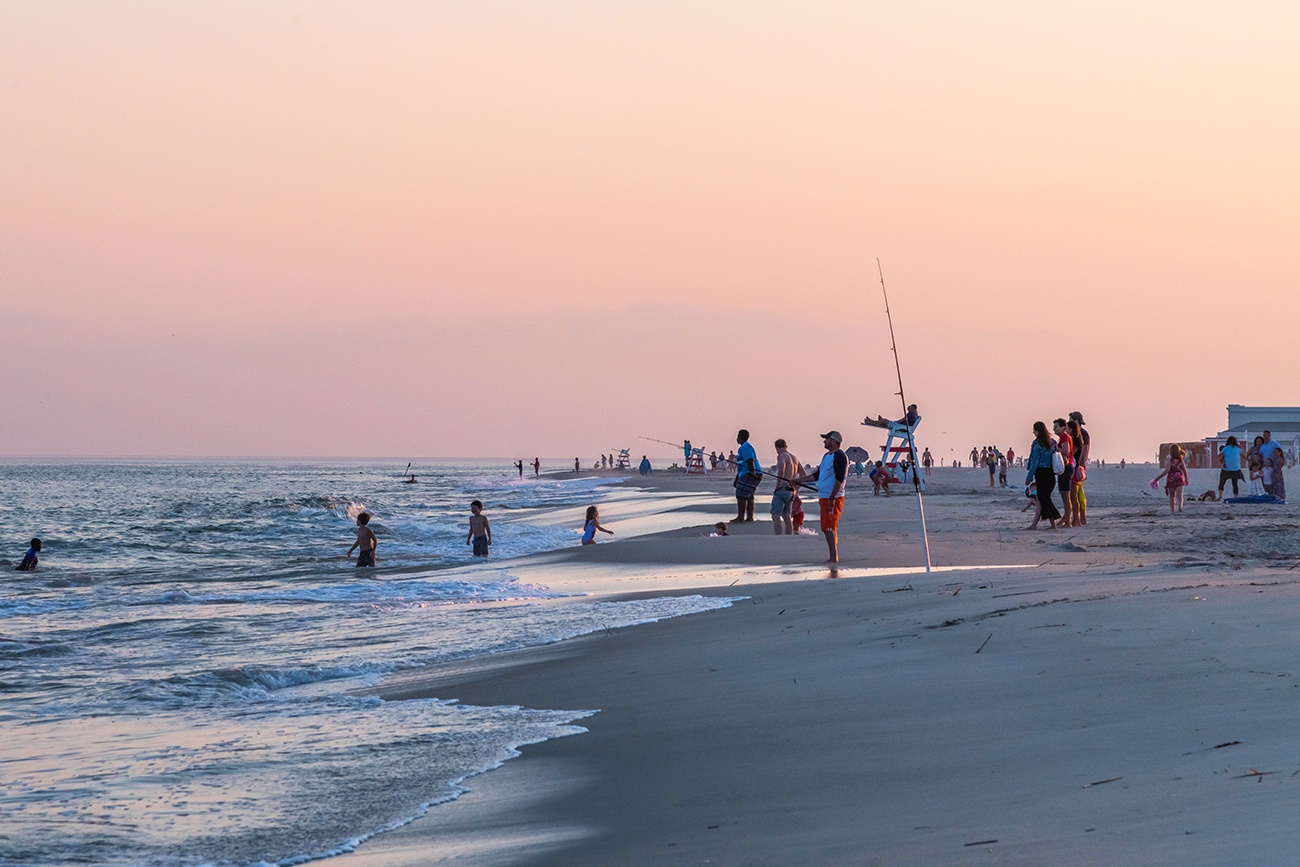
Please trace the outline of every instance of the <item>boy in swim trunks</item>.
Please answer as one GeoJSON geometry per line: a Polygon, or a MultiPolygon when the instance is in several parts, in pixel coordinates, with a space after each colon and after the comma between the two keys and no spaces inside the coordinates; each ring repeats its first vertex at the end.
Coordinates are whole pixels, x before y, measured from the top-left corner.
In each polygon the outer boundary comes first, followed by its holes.
{"type": "Polygon", "coordinates": [[[353,550],[359,549],[356,565],[357,568],[374,567],[377,544],[377,536],[367,527],[371,516],[363,511],[357,518],[357,539],[349,549],[346,556],[351,556],[353,550]]]}
{"type": "Polygon", "coordinates": [[[487,517],[482,514],[482,503],[475,499],[470,505],[472,514],[469,520],[469,532],[467,536],[467,544],[472,544],[473,556],[488,557],[488,549],[491,543],[491,535],[490,524],[487,517]]]}

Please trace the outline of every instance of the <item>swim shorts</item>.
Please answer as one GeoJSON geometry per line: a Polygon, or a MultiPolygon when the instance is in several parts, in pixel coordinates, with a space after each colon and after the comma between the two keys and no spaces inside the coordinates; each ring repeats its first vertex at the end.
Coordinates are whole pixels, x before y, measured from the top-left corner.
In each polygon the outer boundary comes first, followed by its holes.
{"type": "Polygon", "coordinates": [[[754,495],[756,490],[762,479],[762,474],[745,474],[747,475],[738,476],[734,483],[736,491],[736,497],[739,499],[751,499],[754,495]]]}
{"type": "Polygon", "coordinates": [[[788,486],[780,486],[773,492],[770,513],[773,518],[788,518],[792,517],[794,490],[788,486]]]}
{"type": "Polygon", "coordinates": [[[487,556],[488,552],[489,544],[487,536],[482,536],[478,537],[474,537],[472,541],[473,546],[472,551],[475,556],[487,556]]]}
{"type": "Polygon", "coordinates": [[[844,497],[837,497],[832,499],[819,498],[819,517],[820,527],[823,532],[837,531],[839,520],[843,509],[844,497]]]}
{"type": "Polygon", "coordinates": [[[1064,472],[1058,476],[1057,486],[1060,493],[1064,495],[1068,493],[1073,480],[1074,464],[1067,464],[1064,472]]]}
{"type": "Polygon", "coordinates": [[[359,551],[356,568],[375,567],[375,551],[372,549],[359,551]]]}

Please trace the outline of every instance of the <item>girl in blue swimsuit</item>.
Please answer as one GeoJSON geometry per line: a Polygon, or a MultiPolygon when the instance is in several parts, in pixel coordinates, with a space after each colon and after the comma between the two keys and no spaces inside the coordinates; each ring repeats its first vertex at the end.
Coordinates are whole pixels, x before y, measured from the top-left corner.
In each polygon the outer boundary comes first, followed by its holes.
{"type": "Polygon", "coordinates": [[[581,544],[586,545],[595,544],[594,534],[598,530],[613,535],[613,531],[601,525],[599,521],[598,508],[594,505],[587,508],[586,519],[581,544]]]}

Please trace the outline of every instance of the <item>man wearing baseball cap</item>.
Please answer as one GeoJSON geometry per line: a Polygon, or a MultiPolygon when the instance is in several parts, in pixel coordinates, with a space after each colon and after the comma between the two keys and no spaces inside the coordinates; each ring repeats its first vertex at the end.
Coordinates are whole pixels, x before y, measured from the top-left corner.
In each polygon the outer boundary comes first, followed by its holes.
{"type": "Polygon", "coordinates": [[[820,516],[820,524],[828,545],[829,563],[839,562],[837,528],[843,507],[848,461],[842,447],[842,435],[836,429],[821,435],[826,452],[817,470],[812,473],[801,476],[799,481],[815,481],[818,489],[820,516]]]}

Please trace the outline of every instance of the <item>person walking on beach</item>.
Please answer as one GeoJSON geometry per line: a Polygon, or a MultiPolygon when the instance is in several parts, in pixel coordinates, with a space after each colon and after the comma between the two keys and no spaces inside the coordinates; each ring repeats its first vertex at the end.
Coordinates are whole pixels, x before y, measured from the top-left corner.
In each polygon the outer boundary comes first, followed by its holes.
{"type": "Polygon", "coordinates": [[[42,541],[38,538],[31,538],[29,549],[15,569],[15,571],[28,572],[35,571],[39,560],[39,554],[42,549],[42,541]]]}
{"type": "Polygon", "coordinates": [[[1224,447],[1220,453],[1220,463],[1222,468],[1220,474],[1218,488],[1219,501],[1223,500],[1227,481],[1231,480],[1234,498],[1239,496],[1239,482],[1245,482],[1241,462],[1243,453],[1235,436],[1229,436],[1224,447]]]}
{"type": "Polygon", "coordinates": [[[1152,482],[1153,487],[1162,478],[1166,478],[1166,489],[1169,499],[1171,514],[1183,512],[1183,493],[1188,481],[1187,469],[1184,460],[1184,450],[1177,444],[1173,444],[1170,449],[1170,454],[1167,466],[1152,482]]]}
{"type": "Polygon", "coordinates": [[[482,512],[483,507],[481,501],[475,500],[470,503],[471,515],[469,522],[469,532],[467,536],[467,544],[472,544],[472,552],[475,557],[487,557],[489,547],[491,543],[491,532],[489,520],[482,512]]]}
{"type": "Polygon", "coordinates": [[[800,476],[800,462],[794,454],[789,451],[785,439],[777,439],[774,443],[777,455],[774,471],[776,478],[776,487],[773,493],[770,511],[775,535],[793,535],[793,505],[795,494],[794,480],[800,476]]]}
{"type": "Polygon", "coordinates": [[[355,543],[349,548],[346,556],[350,557],[353,551],[359,549],[356,564],[357,568],[375,567],[376,563],[377,538],[373,531],[368,527],[371,517],[368,513],[362,512],[357,517],[357,534],[355,543]]]}
{"type": "Polygon", "coordinates": [[[995,477],[997,465],[997,456],[995,451],[991,448],[985,448],[983,458],[988,474],[990,488],[995,488],[995,477]]]}
{"type": "Polygon", "coordinates": [[[753,522],[754,494],[762,476],[762,469],[757,460],[756,453],[749,441],[749,432],[742,428],[737,435],[738,450],[736,461],[736,476],[733,482],[737,497],[738,515],[731,523],[753,522]]]}
{"type": "Polygon", "coordinates": [[[646,455],[644,455],[639,465],[639,471],[640,475],[649,475],[652,471],[651,464],[646,455]]]}
{"type": "Polygon", "coordinates": [[[1086,479],[1086,472],[1090,459],[1090,435],[1085,426],[1085,422],[1080,411],[1071,411],[1068,416],[1069,424],[1077,424],[1077,434],[1074,438],[1074,448],[1076,455],[1075,486],[1078,516],[1078,525],[1087,525],[1087,502],[1083,483],[1086,479]]]}
{"type": "Polygon", "coordinates": [[[826,451],[819,466],[813,473],[800,477],[798,481],[815,481],[818,491],[820,514],[820,524],[828,546],[828,563],[838,563],[838,523],[843,510],[848,461],[842,447],[842,435],[835,429],[822,435],[824,447],[826,451]]]}
{"type": "Polygon", "coordinates": [[[1071,479],[1071,503],[1073,514],[1073,526],[1081,526],[1086,524],[1085,501],[1083,493],[1083,483],[1087,477],[1087,452],[1084,438],[1086,434],[1080,422],[1075,419],[1072,414],[1066,426],[1072,442],[1073,453],[1073,469],[1071,479]]]}
{"type": "Polygon", "coordinates": [[[1048,434],[1046,424],[1038,420],[1033,426],[1035,438],[1032,444],[1027,466],[1026,487],[1035,486],[1037,495],[1035,514],[1029,529],[1036,529],[1041,519],[1047,517],[1053,530],[1061,516],[1052,499],[1051,494],[1058,484],[1052,458],[1056,445],[1048,434]]]}
{"type": "Polygon", "coordinates": [[[927,447],[923,452],[921,460],[923,468],[924,475],[928,477],[931,473],[934,463],[932,455],[927,447]]]}
{"type": "Polygon", "coordinates": [[[1063,522],[1066,527],[1075,526],[1075,509],[1077,501],[1073,494],[1074,450],[1073,440],[1069,435],[1065,419],[1057,418],[1053,422],[1057,443],[1057,450],[1064,463],[1064,468],[1058,477],[1058,487],[1063,503],[1063,522]]]}
{"type": "Polygon", "coordinates": [[[601,525],[597,506],[593,505],[587,508],[581,544],[586,545],[595,544],[595,532],[598,530],[613,535],[614,531],[601,525]]]}

